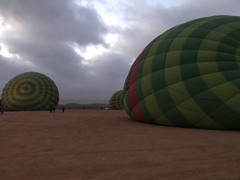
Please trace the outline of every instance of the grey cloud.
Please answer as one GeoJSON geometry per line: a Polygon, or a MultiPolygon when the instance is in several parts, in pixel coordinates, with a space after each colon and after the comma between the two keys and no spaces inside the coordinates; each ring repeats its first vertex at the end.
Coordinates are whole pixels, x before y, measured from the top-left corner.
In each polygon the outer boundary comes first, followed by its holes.
{"type": "Polygon", "coordinates": [[[102,36],[103,34],[107,33],[107,28],[103,23],[100,17],[95,10],[79,6],[74,5],[72,1],[58,0],[50,0],[52,1],[45,0],[37,1],[39,0],[25,1],[5,0],[1,0],[1,8],[0,6],[1,13],[6,19],[15,23],[22,27],[23,34],[20,34],[25,38],[29,38],[59,41],[74,41],[81,45],[84,45],[90,43],[96,44],[99,43],[104,43],[102,36]]]}
{"type": "Polygon", "coordinates": [[[2,90],[7,82],[15,76],[23,72],[27,69],[30,71],[35,71],[35,69],[30,66],[26,65],[21,65],[21,63],[17,63],[16,60],[17,59],[6,58],[0,55],[0,90],[2,90]]]}
{"type": "MultiPolygon", "coordinates": [[[[86,73],[85,76],[79,77],[78,79],[74,79],[74,81],[66,81],[59,86],[62,90],[62,98],[65,94],[69,98],[78,102],[85,103],[89,102],[90,104],[95,102],[100,103],[107,103],[111,95],[118,90],[123,89],[123,85],[127,74],[129,69],[129,62],[128,57],[117,53],[110,52],[99,56],[93,59],[91,66],[89,66],[87,71],[83,71],[86,73]],[[73,96],[74,93],[75,95],[77,90],[78,95],[73,96]],[[60,87],[64,84],[65,88],[60,87]],[[68,94],[70,94],[71,98],[68,94]]],[[[63,98],[62,101],[66,101],[63,98]]]]}
{"type": "Polygon", "coordinates": [[[156,1],[156,6],[151,6],[145,1],[133,0],[130,6],[125,8],[126,12],[123,13],[126,15],[125,19],[128,26],[124,29],[119,28],[119,39],[117,44],[115,48],[122,52],[124,51],[127,54],[131,55],[132,59],[134,59],[138,56],[148,43],[150,43],[153,39],[167,30],[175,26],[197,18],[198,18],[216,15],[231,15],[240,16],[238,8],[240,5],[240,1],[235,0],[225,1],[218,1],[218,2],[206,0],[198,0],[194,1],[186,0],[179,0],[179,5],[175,6],[167,7],[167,8],[158,1],[156,1]]]}
{"type": "MultiPolygon", "coordinates": [[[[71,1],[59,0],[23,1],[5,0],[1,0],[0,14],[5,18],[5,21],[16,26],[11,31],[12,34],[6,34],[0,38],[0,43],[6,44],[10,53],[15,54],[19,54],[21,58],[20,60],[13,60],[14,66],[9,63],[9,58],[1,57],[1,71],[0,73],[2,78],[9,80],[15,75],[28,71],[36,71],[48,75],[58,86],[60,92],[63,92],[63,98],[66,94],[66,99],[72,100],[76,100],[76,98],[71,99],[71,95],[76,95],[81,89],[81,84],[87,84],[87,78],[86,73],[89,67],[82,64],[82,57],[74,52],[74,51],[69,45],[69,43],[76,43],[81,46],[85,46],[89,44],[102,44],[107,47],[103,37],[108,31],[101,18],[94,9],[73,5],[71,1]],[[14,71],[18,73],[9,74],[9,71],[14,71]],[[29,62],[32,66],[28,65],[29,62]]],[[[2,88],[7,81],[1,80],[1,86],[2,88]]]]}
{"type": "Polygon", "coordinates": [[[21,0],[0,0],[0,16],[4,18],[2,24],[11,24],[13,28],[0,36],[0,52],[1,50],[1,44],[6,45],[10,53],[17,54],[22,58],[18,59],[13,57],[7,58],[0,55],[0,88],[3,88],[6,82],[16,75],[28,71],[35,71],[40,72],[50,77],[56,84],[60,93],[60,103],[78,102],[79,103],[107,103],[112,94],[118,90],[122,89],[126,77],[132,63],[141,52],[145,46],[157,36],[172,27],[193,19],[208,16],[222,14],[235,15],[239,15],[240,0],[219,1],[199,0],[194,1],[186,0],[179,0],[177,5],[173,6],[167,7],[160,3],[162,1],[148,1],[142,0],[122,1],[116,2],[117,6],[113,6],[106,4],[110,1],[96,1],[103,4],[108,12],[115,12],[121,21],[113,26],[106,25],[97,10],[98,7],[91,5],[95,0],[87,1],[89,6],[76,6],[73,1],[59,0],[33,0],[29,1],[21,0]],[[82,47],[89,45],[101,45],[109,50],[89,60],[87,65],[86,60],[74,51],[70,45],[71,43],[75,43],[82,47]],[[117,34],[114,44],[109,45],[104,38],[109,33],[117,34]],[[155,5],[149,5],[155,3],[155,5]]]}

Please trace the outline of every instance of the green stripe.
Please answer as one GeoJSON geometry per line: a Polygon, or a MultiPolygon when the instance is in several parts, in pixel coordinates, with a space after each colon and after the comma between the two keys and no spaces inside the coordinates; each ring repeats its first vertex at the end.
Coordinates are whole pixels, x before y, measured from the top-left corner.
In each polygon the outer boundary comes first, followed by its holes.
{"type": "MultiPolygon", "coordinates": [[[[212,92],[208,88],[205,83],[202,79],[198,70],[196,67],[192,67],[191,66],[192,72],[190,76],[188,71],[187,75],[182,70],[182,74],[185,80],[192,76],[193,77],[199,76],[197,81],[195,77],[193,83],[191,86],[191,81],[184,81],[188,90],[193,97],[194,99],[205,112],[207,115],[208,113],[210,117],[215,117],[216,121],[217,122],[223,126],[228,128],[232,128],[233,127],[229,127],[229,123],[226,123],[226,119],[224,122],[222,112],[220,118],[219,113],[219,109],[224,112],[226,111],[231,113],[232,118],[237,117],[237,114],[235,113],[225,105],[222,105],[222,101],[212,92]],[[199,88],[195,88],[194,90],[193,86],[197,87],[196,86],[196,81],[198,85],[199,83],[199,88]]],[[[225,54],[228,53],[234,53],[236,52],[232,50],[233,48],[228,46],[224,44],[224,39],[222,44],[220,41],[217,51],[223,52],[225,53],[217,53],[216,59],[217,57],[218,61],[226,61],[226,58],[230,60],[230,61],[234,61],[234,60],[232,55],[225,54]]],[[[233,63],[218,63],[218,67],[220,71],[222,71],[228,69],[235,69],[237,64],[233,63]]],[[[217,23],[216,25],[211,27],[217,27],[217,23]]],[[[235,122],[231,122],[232,124],[236,124],[235,122]]],[[[193,60],[194,59],[194,55],[192,55],[193,60]]],[[[185,60],[184,58],[181,59],[185,60]]]]}
{"type": "MultiPolygon", "coordinates": [[[[177,126],[184,126],[188,127],[191,126],[189,122],[187,122],[183,115],[181,113],[177,108],[175,108],[176,105],[172,99],[170,94],[167,88],[167,84],[166,80],[167,78],[165,72],[165,67],[166,59],[168,54],[163,52],[169,51],[168,50],[170,49],[174,39],[178,34],[182,32],[183,28],[180,26],[177,30],[176,28],[174,32],[169,32],[167,36],[166,37],[167,41],[161,43],[165,46],[165,50],[161,50],[162,45],[159,45],[158,54],[154,57],[153,68],[153,77],[152,81],[154,90],[154,94],[157,102],[160,108],[164,114],[165,118],[161,118],[164,120],[163,122],[159,122],[160,118],[164,115],[159,114],[159,120],[157,121],[162,124],[166,123],[166,119],[168,120],[167,124],[173,124],[177,126]]],[[[190,26],[193,23],[189,23],[190,26]]]]}

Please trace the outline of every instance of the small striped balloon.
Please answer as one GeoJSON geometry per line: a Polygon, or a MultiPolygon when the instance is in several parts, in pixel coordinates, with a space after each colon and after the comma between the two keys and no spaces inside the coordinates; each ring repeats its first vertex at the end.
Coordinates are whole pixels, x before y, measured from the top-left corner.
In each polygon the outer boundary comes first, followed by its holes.
{"type": "Polygon", "coordinates": [[[36,72],[26,72],[16,76],[9,81],[5,86],[2,93],[1,97],[2,101],[2,105],[6,111],[21,111],[42,110],[48,110],[51,108],[56,108],[58,104],[59,99],[59,95],[58,90],[54,82],[48,77],[40,73],[36,72]]]}
{"type": "Polygon", "coordinates": [[[124,108],[123,106],[124,92],[123,90],[118,90],[120,91],[115,92],[111,97],[109,101],[109,109],[120,110],[120,109],[123,110],[124,108]]]}
{"type": "Polygon", "coordinates": [[[124,107],[128,115],[134,119],[143,122],[169,126],[217,129],[240,130],[240,109],[239,105],[240,101],[240,17],[232,16],[213,16],[190,21],[172,28],[154,39],[142,52],[134,62],[126,79],[124,87],[126,93],[124,101],[124,107]]]}

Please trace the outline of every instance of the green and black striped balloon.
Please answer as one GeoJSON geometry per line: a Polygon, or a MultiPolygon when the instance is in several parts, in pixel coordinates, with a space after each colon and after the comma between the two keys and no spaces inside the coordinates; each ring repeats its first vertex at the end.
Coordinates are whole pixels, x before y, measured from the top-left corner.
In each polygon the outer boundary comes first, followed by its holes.
{"type": "Polygon", "coordinates": [[[232,16],[213,16],[190,21],[172,28],[154,39],[142,52],[134,62],[126,79],[124,87],[126,94],[124,100],[124,107],[129,116],[138,121],[168,126],[187,127],[214,129],[240,130],[240,31],[240,17],[232,16]]]}
{"type": "Polygon", "coordinates": [[[20,111],[43,110],[48,110],[51,108],[56,108],[58,104],[59,98],[59,93],[57,88],[54,82],[48,77],[40,73],[36,72],[28,72],[17,75],[13,78],[6,84],[1,95],[2,105],[6,111],[20,111]]]}
{"type": "Polygon", "coordinates": [[[123,90],[118,90],[120,91],[115,92],[111,97],[109,101],[109,109],[119,110],[123,110],[124,108],[123,106],[124,92],[123,90]]]}

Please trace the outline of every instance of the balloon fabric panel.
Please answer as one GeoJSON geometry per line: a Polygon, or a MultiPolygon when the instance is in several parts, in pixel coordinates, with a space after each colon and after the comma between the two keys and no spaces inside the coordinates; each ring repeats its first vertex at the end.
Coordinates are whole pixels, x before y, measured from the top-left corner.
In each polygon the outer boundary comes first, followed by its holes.
{"type": "Polygon", "coordinates": [[[190,21],[174,27],[157,37],[151,42],[145,48],[133,64],[126,79],[124,86],[125,95],[124,100],[124,108],[129,116],[138,121],[168,126],[189,127],[216,129],[240,130],[240,109],[237,104],[240,100],[240,34],[240,17],[228,16],[213,16],[190,21]]]}

